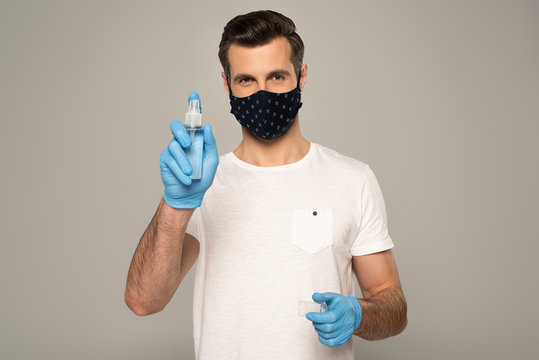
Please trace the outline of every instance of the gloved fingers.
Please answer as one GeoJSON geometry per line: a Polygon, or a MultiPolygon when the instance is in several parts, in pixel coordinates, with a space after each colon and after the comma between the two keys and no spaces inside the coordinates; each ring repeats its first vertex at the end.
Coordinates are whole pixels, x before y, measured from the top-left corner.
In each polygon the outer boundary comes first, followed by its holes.
{"type": "Polygon", "coordinates": [[[174,159],[179,165],[180,168],[184,174],[189,175],[192,173],[192,167],[184,151],[181,147],[177,140],[172,139],[168,146],[168,150],[174,159]]]}
{"type": "Polygon", "coordinates": [[[189,135],[186,130],[184,125],[178,120],[173,120],[170,124],[170,129],[173,134],[175,139],[181,144],[183,148],[187,148],[191,146],[191,140],[189,135]]]}
{"type": "Polygon", "coordinates": [[[323,344],[329,347],[334,347],[339,345],[336,341],[335,339],[326,339],[319,335],[319,341],[323,344]]]}
{"type": "Polygon", "coordinates": [[[321,336],[326,339],[330,339],[338,337],[341,332],[342,332],[342,328],[337,326],[329,328],[330,327],[324,327],[324,325],[330,325],[328,324],[321,324],[313,323],[315,329],[317,333],[321,336]]]}
{"type": "Polygon", "coordinates": [[[170,155],[165,157],[165,163],[170,170],[178,180],[182,183],[186,185],[190,185],[192,182],[191,178],[187,175],[180,169],[178,164],[174,158],[170,155]]]}
{"type": "Polygon", "coordinates": [[[320,313],[316,312],[310,312],[306,314],[306,318],[311,321],[315,323],[335,323],[338,319],[339,317],[335,311],[332,310],[320,313]]]}
{"type": "Polygon", "coordinates": [[[205,151],[208,156],[210,156],[215,159],[218,159],[218,153],[216,145],[216,143],[210,124],[205,124],[203,129],[204,147],[205,151]]]}
{"type": "Polygon", "coordinates": [[[331,342],[319,335],[319,341],[323,344],[329,347],[330,347],[334,346],[332,342],[331,340],[331,342]]]}
{"type": "Polygon", "coordinates": [[[331,338],[327,339],[319,335],[319,341],[323,344],[329,347],[332,347],[344,345],[350,338],[352,334],[348,334],[345,333],[341,334],[335,338],[331,338]]]}
{"type": "Polygon", "coordinates": [[[344,344],[350,339],[353,334],[353,332],[341,332],[341,334],[337,336],[337,337],[333,339],[334,344],[336,344],[336,346],[340,346],[344,344]]]}

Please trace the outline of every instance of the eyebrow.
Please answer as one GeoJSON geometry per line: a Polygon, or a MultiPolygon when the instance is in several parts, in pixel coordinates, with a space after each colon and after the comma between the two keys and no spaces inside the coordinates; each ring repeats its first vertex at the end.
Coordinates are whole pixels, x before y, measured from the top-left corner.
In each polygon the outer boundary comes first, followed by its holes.
{"type": "MultiPolygon", "coordinates": [[[[291,76],[289,75],[291,75],[289,71],[283,69],[279,69],[271,72],[269,74],[270,77],[277,75],[291,76]]],[[[233,82],[236,82],[243,78],[254,78],[254,76],[248,74],[242,73],[235,75],[233,79],[233,82]]]]}

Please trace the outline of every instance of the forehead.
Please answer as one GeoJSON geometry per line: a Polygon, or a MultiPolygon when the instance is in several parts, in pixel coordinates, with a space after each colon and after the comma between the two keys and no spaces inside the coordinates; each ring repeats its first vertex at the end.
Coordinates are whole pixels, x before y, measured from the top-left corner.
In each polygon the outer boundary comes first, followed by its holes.
{"type": "Polygon", "coordinates": [[[268,44],[252,47],[248,47],[236,44],[232,44],[229,48],[228,53],[228,59],[230,66],[231,77],[238,73],[252,74],[255,75],[261,73],[269,73],[277,69],[286,69],[293,70],[293,65],[291,61],[291,46],[287,39],[283,37],[279,37],[274,39],[268,44]]]}

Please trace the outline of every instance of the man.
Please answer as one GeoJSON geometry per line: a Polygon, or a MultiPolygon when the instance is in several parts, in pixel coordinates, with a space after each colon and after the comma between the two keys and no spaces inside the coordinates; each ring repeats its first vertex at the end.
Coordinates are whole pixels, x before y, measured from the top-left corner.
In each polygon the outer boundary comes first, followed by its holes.
{"type": "Polygon", "coordinates": [[[138,316],[160,312],[170,300],[182,280],[198,258],[194,294],[194,340],[197,359],[353,359],[352,334],[370,340],[382,339],[400,333],[406,326],[406,305],[392,252],[393,243],[388,233],[385,205],[376,177],[368,165],[303,138],[300,131],[298,111],[302,104],[300,99],[307,77],[307,66],[303,64],[303,44],[291,19],[272,11],[259,11],[235,17],[225,26],[218,53],[223,67],[222,77],[231,102],[231,111],[242,126],[243,140],[235,150],[219,157],[210,126],[205,124],[202,180],[192,180],[188,177],[192,170],[183,150],[190,146],[190,140],[182,124],[176,120],[170,124],[174,137],[161,156],[161,173],[165,188],[164,196],[155,215],[140,241],[130,267],[126,290],[126,303],[138,316]],[[322,313],[312,312],[298,317],[298,302],[307,300],[327,304],[328,310],[322,313]],[[352,272],[357,277],[364,298],[355,298],[352,272]]]}

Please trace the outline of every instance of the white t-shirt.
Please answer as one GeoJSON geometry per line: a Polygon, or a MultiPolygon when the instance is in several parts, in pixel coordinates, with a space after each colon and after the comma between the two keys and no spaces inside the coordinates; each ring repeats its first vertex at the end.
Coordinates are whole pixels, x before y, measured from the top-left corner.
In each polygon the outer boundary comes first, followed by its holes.
{"type": "Polygon", "coordinates": [[[265,359],[322,360],[353,359],[352,340],[339,347],[328,347],[320,342],[311,321],[298,314],[298,301],[311,300],[313,292],[334,292],[346,295],[355,295],[352,257],[392,249],[393,243],[388,233],[385,204],[378,182],[369,165],[316,143],[311,143],[309,153],[297,162],[280,166],[260,167],[242,161],[231,152],[222,155],[213,183],[206,193],[201,206],[195,210],[187,226],[187,232],[200,240],[200,249],[195,276],[193,317],[194,323],[194,345],[197,359],[265,359]]]}

